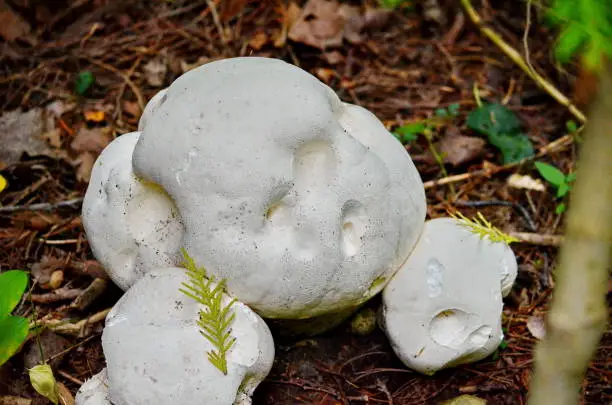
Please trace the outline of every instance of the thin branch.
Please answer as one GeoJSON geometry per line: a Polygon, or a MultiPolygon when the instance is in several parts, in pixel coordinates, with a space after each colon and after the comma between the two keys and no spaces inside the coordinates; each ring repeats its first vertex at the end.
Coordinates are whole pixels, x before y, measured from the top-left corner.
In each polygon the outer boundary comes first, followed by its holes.
{"type": "Polygon", "coordinates": [[[77,208],[82,202],[84,198],[76,198],[70,200],[58,202],[59,203],[40,203],[28,205],[18,206],[0,206],[0,213],[11,213],[21,211],[52,211],[59,208],[77,208]]]}
{"type": "Polygon", "coordinates": [[[491,28],[487,27],[479,15],[475,10],[469,0],[460,0],[468,16],[479,29],[481,33],[490,39],[496,45],[533,80],[560,104],[564,106],[582,123],[586,123],[586,116],[562,93],[551,83],[538,73],[530,68],[521,55],[511,46],[506,42],[494,31],[491,28]]]}

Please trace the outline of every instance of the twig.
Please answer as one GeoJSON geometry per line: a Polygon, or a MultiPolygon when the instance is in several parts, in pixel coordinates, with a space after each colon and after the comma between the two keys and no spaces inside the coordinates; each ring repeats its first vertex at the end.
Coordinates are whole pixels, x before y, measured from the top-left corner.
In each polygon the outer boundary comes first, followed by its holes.
{"type": "Polygon", "coordinates": [[[537,227],[535,223],[529,214],[528,210],[520,204],[512,202],[497,200],[488,200],[486,201],[456,201],[454,205],[465,207],[475,207],[498,206],[508,206],[514,208],[525,220],[527,226],[531,232],[537,232],[537,227]]]}
{"type": "Polygon", "coordinates": [[[76,308],[80,310],[84,310],[98,297],[105,291],[108,285],[108,281],[104,279],[100,278],[95,278],[93,282],[74,299],[70,306],[72,308],[76,308]]]}
{"type": "Polygon", "coordinates": [[[136,97],[141,111],[144,111],[145,105],[144,97],[143,96],[139,89],[131,79],[125,74],[116,68],[110,65],[97,61],[94,59],[88,58],[89,62],[111,72],[121,77],[134,93],[136,97]]]}
{"type": "Polygon", "coordinates": [[[36,303],[51,303],[64,300],[70,300],[74,299],[84,292],[82,289],[71,288],[61,287],[51,292],[42,294],[31,294],[31,300],[36,303]]]}
{"type": "Polygon", "coordinates": [[[74,383],[79,385],[80,386],[84,384],[84,382],[61,370],[57,370],[57,373],[63,377],[74,383]]]}
{"type": "Polygon", "coordinates": [[[519,241],[516,243],[521,243],[544,246],[549,246],[558,247],[562,245],[564,239],[562,235],[543,234],[533,233],[513,232],[509,232],[510,236],[517,238],[519,241]]]}
{"type": "Polygon", "coordinates": [[[74,323],[66,320],[48,319],[43,319],[32,322],[30,326],[31,328],[38,327],[45,327],[53,331],[70,335],[80,336],[84,328],[88,325],[103,321],[111,310],[111,308],[109,308],[96,313],[89,317],[74,323]]]}
{"type": "Polygon", "coordinates": [[[559,103],[564,106],[582,123],[586,123],[586,116],[562,93],[551,83],[534,70],[532,70],[519,53],[507,43],[494,31],[491,28],[487,27],[473,7],[470,0],[460,0],[468,16],[479,29],[483,35],[487,37],[493,42],[534,81],[559,103]]]}
{"type": "Polygon", "coordinates": [[[40,203],[28,205],[18,206],[8,206],[0,207],[0,213],[11,213],[21,211],[51,211],[60,208],[68,207],[73,208],[78,205],[82,203],[83,198],[77,198],[69,200],[59,202],[57,203],[40,203]]]}
{"type": "Polygon", "coordinates": [[[223,44],[227,44],[227,38],[226,40],[224,30],[222,25],[217,11],[215,2],[211,0],[206,0],[208,6],[212,16],[213,20],[214,23],[219,33],[220,38],[223,44]]]}

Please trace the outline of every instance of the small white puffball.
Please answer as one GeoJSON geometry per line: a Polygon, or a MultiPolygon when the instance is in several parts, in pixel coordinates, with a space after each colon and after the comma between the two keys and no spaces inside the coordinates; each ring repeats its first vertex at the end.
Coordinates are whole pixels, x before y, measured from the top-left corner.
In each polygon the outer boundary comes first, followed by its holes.
{"type": "Polygon", "coordinates": [[[181,220],[172,201],[160,187],[137,178],[133,173],[131,161],[134,148],[140,136],[140,132],[132,132],[118,137],[106,147],[98,158],[93,168],[89,186],[84,197],[82,212],[83,225],[94,255],[105,268],[111,279],[120,287],[125,290],[144,274],[147,269],[177,265],[180,261],[179,251],[181,238],[184,231],[181,220]]]}
{"type": "Polygon", "coordinates": [[[427,222],[413,253],[384,289],[381,323],[395,352],[405,365],[424,374],[432,374],[441,369],[480,360],[494,352],[502,340],[501,316],[503,307],[502,288],[509,290],[516,276],[516,259],[511,249],[504,243],[483,239],[472,233],[455,219],[439,218],[427,222]]]}
{"type": "Polygon", "coordinates": [[[76,405],[112,405],[109,398],[107,372],[106,374],[106,368],[85,382],[79,389],[74,400],[76,405]]]}
{"type": "Polygon", "coordinates": [[[140,125],[142,134],[135,148],[132,162],[136,175],[162,187],[175,203],[185,228],[181,244],[216,277],[227,279],[229,292],[265,317],[289,319],[309,318],[357,306],[378,293],[411,252],[423,226],[426,208],[423,184],[413,163],[403,147],[373,114],[362,108],[343,103],[331,89],[307,72],[280,60],[256,57],[242,57],[212,62],[185,73],[148,105],[140,125]]]}
{"type": "MultiPolygon", "coordinates": [[[[227,376],[208,360],[208,352],[214,349],[209,340],[202,336],[198,325],[199,311],[206,308],[179,290],[188,279],[184,268],[158,268],[148,272],[135,283],[116,304],[108,315],[102,338],[102,344],[107,364],[109,398],[114,405],[163,405],[170,404],[193,405],[214,405],[251,404],[250,398],[254,390],[270,371],[274,357],[274,343],[270,332],[263,320],[245,305],[239,302],[233,303],[229,310],[236,316],[229,327],[236,342],[226,355],[227,376]]],[[[230,298],[224,294],[223,305],[228,305],[230,298]]]]}

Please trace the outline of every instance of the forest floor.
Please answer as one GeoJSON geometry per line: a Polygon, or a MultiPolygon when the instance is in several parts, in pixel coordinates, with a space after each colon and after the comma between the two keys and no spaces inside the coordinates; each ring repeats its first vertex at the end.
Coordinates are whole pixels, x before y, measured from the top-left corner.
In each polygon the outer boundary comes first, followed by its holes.
{"type": "MultiPolygon", "coordinates": [[[[129,0],[59,0],[55,2],[16,0],[3,2],[0,52],[0,173],[9,184],[0,194],[0,269],[26,269],[32,273],[32,307],[23,304],[19,313],[40,319],[47,327],[40,340],[60,382],[74,395],[82,383],[106,366],[100,340],[106,312],[121,296],[121,290],[109,281],[93,257],[80,218],[80,207],[94,159],[114,137],[135,130],[143,106],[155,93],[192,67],[221,58],[255,55],[280,58],[309,71],[337,91],[342,100],[365,106],[392,129],[446,115],[427,135],[406,140],[406,147],[425,182],[429,219],[445,215],[450,208],[472,217],[479,211],[504,232],[528,234],[512,246],[519,263],[519,276],[504,308],[505,343],[489,358],[427,377],[409,370],[397,359],[380,329],[365,337],[352,334],[348,322],[320,336],[304,339],[277,339],[277,356],[272,372],[256,391],[253,404],[435,404],[467,392],[495,404],[524,404],[533,364],[532,355],[554,284],[552,277],[563,227],[554,188],[542,181],[531,160],[517,165],[503,165],[501,153],[465,124],[468,114],[477,107],[477,95],[483,101],[502,104],[515,114],[541,160],[569,173],[574,170],[579,134],[573,129],[575,118],[543,91],[472,24],[457,1],[416,2],[430,5],[384,12],[372,1],[310,0],[311,16],[301,14],[306,2],[238,0],[129,0]],[[512,174],[528,176],[528,189],[517,185],[512,174]],[[430,143],[445,162],[441,167],[432,153],[430,143]],[[474,202],[488,202],[476,208],[474,202]]],[[[474,1],[474,6],[488,24],[522,55],[528,54],[532,66],[580,106],[586,102],[588,83],[574,66],[558,67],[550,54],[556,34],[539,21],[541,10],[534,6],[528,21],[525,1],[474,1]]],[[[25,369],[39,361],[33,338],[0,371],[0,397],[10,395],[32,399],[31,404],[48,403],[30,388],[25,369]]],[[[588,371],[583,389],[585,405],[611,403],[610,370],[612,335],[608,330],[588,371]]],[[[381,300],[376,297],[368,305],[376,310],[381,300]]]]}

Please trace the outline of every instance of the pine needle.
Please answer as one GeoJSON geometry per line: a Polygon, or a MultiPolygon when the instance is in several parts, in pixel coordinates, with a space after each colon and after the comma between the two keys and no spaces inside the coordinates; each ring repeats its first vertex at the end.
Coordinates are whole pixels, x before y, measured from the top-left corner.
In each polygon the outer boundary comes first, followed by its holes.
{"type": "Polygon", "coordinates": [[[182,249],[184,260],[182,264],[185,268],[189,279],[189,283],[182,283],[183,287],[179,290],[205,307],[200,310],[198,324],[201,335],[209,341],[215,349],[207,352],[209,361],[225,375],[227,375],[227,367],[226,354],[234,345],[235,339],[231,334],[231,325],[235,318],[235,314],[230,310],[236,299],[232,299],[225,307],[222,301],[225,290],[225,280],[221,280],[214,286],[216,280],[214,276],[208,276],[204,267],[198,267],[193,259],[182,249]]]}
{"type": "Polygon", "coordinates": [[[459,212],[450,212],[449,210],[448,214],[459,222],[463,226],[469,229],[469,231],[483,239],[487,237],[493,242],[501,242],[509,245],[514,242],[518,242],[518,239],[507,234],[495,227],[483,216],[481,212],[478,212],[476,218],[470,219],[459,212]]]}

